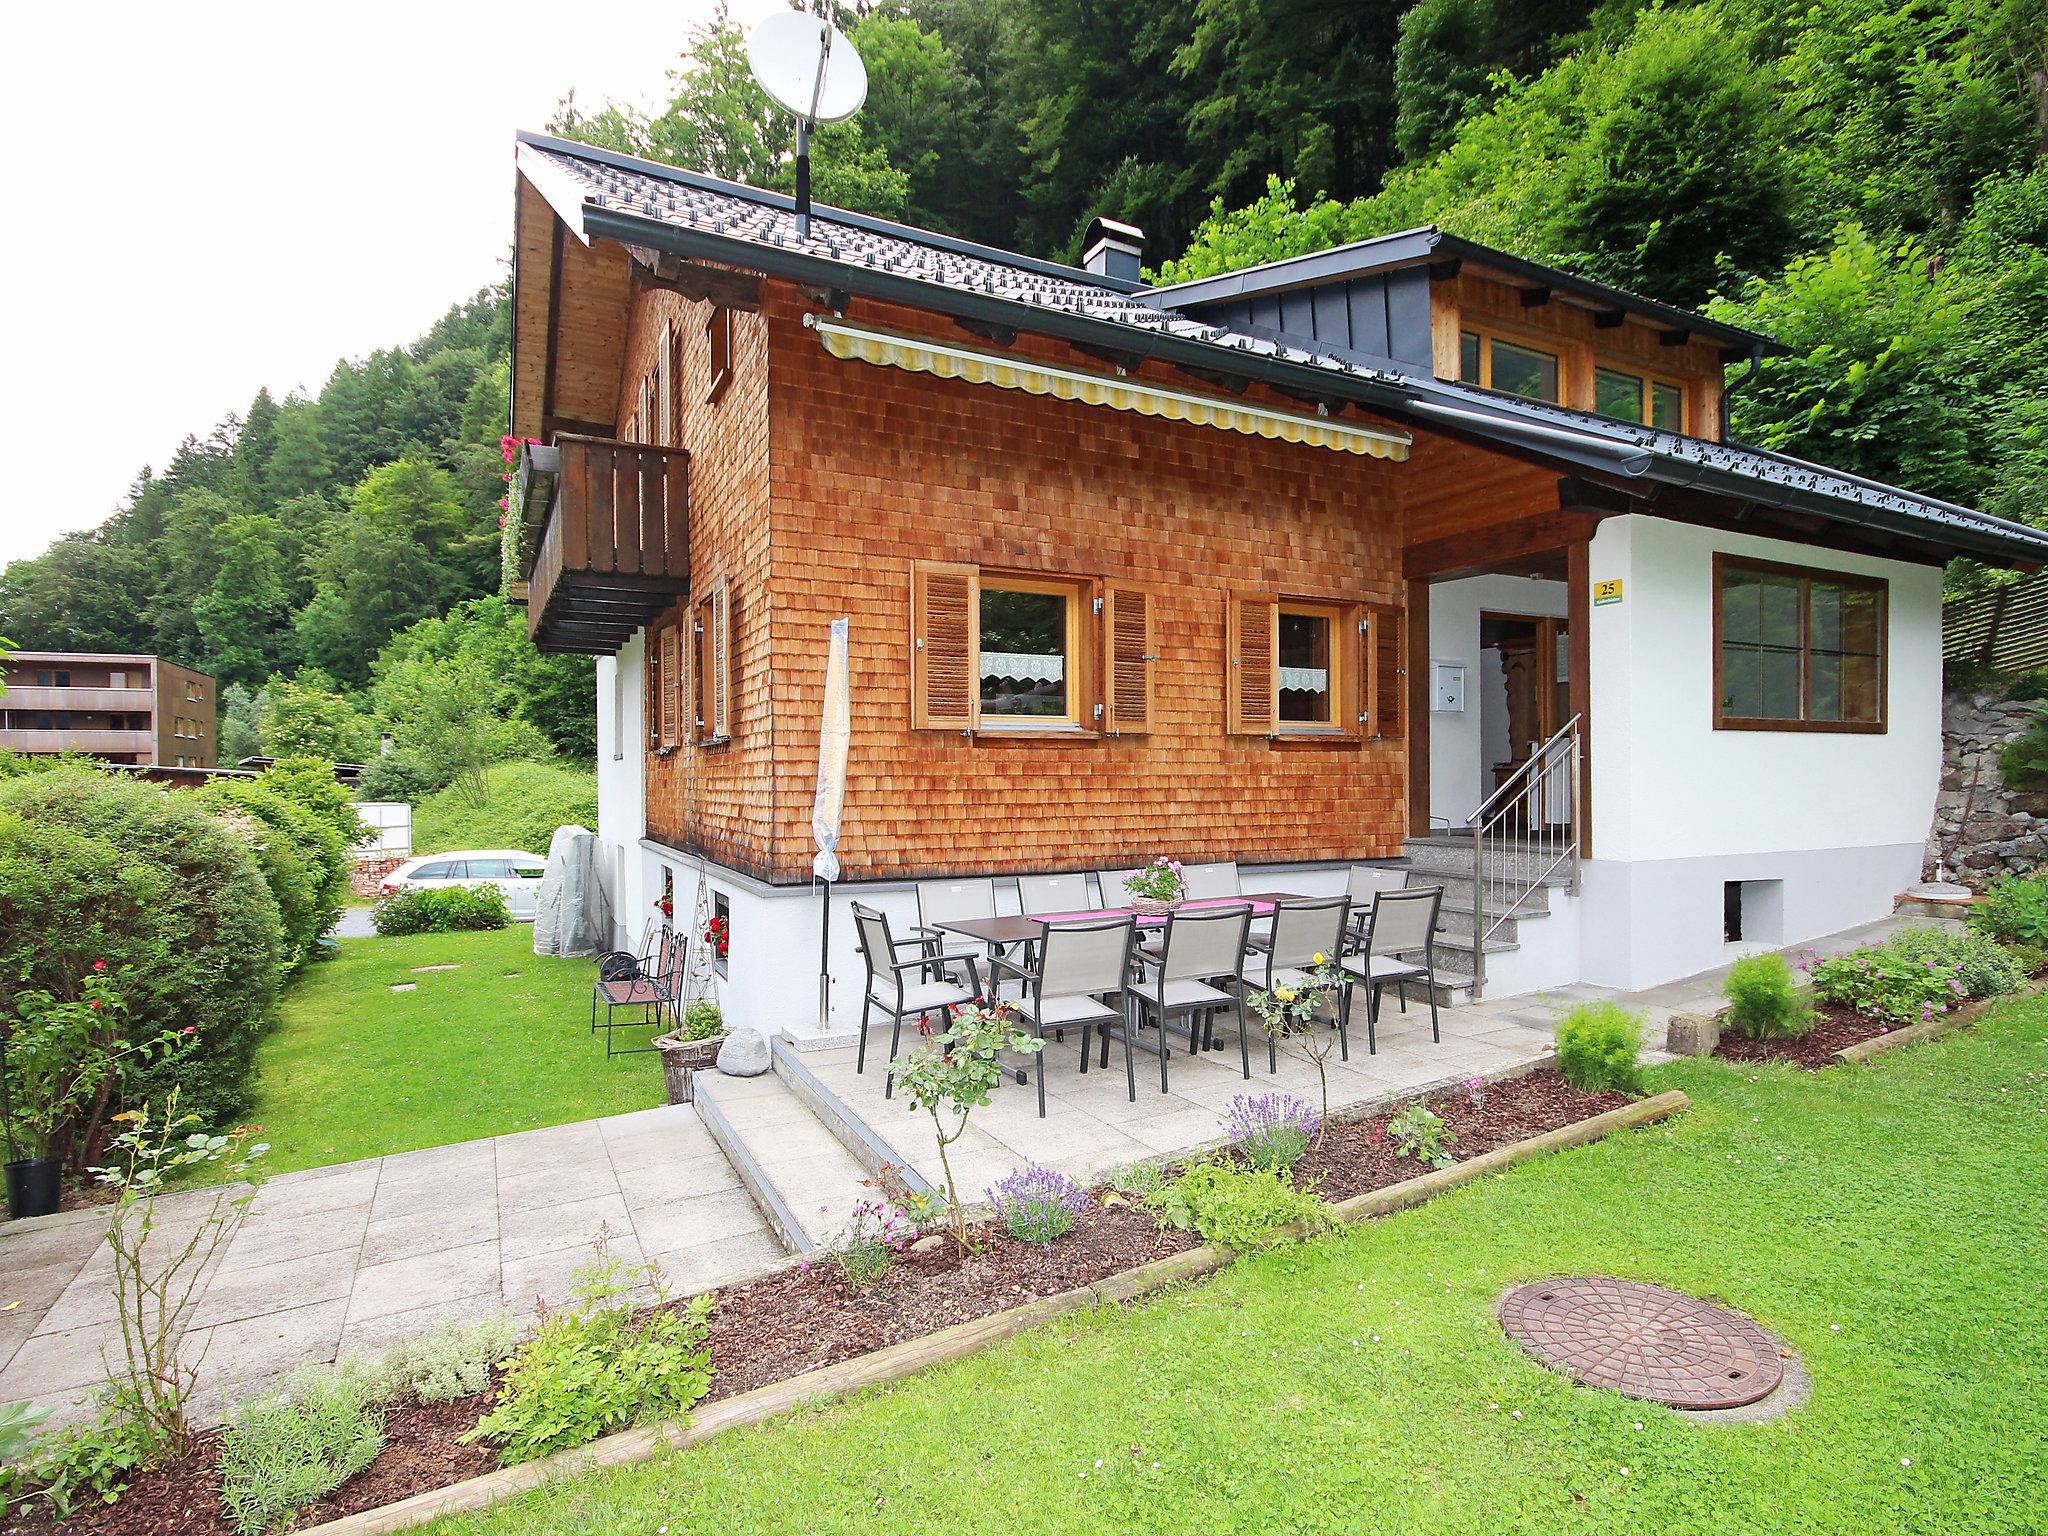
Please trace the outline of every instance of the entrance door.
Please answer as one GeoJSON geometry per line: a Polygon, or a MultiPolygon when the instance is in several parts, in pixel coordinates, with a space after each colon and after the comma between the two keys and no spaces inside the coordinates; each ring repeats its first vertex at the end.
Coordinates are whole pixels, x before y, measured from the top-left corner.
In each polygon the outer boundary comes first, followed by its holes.
{"type": "Polygon", "coordinates": [[[1524,771],[1531,755],[1570,717],[1569,620],[1548,616],[1485,612],[1480,615],[1480,669],[1478,699],[1480,714],[1481,783],[1489,794],[1524,771]]]}

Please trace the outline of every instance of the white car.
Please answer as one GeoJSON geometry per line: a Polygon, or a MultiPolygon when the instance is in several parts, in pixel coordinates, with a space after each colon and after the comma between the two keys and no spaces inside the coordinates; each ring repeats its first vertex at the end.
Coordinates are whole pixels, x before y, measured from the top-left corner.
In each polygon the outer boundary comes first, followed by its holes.
{"type": "Polygon", "coordinates": [[[546,857],[520,850],[458,850],[416,857],[388,873],[381,882],[381,893],[387,896],[406,889],[489,884],[503,891],[513,918],[531,922],[536,916],[538,893],[546,863],[546,857]]]}

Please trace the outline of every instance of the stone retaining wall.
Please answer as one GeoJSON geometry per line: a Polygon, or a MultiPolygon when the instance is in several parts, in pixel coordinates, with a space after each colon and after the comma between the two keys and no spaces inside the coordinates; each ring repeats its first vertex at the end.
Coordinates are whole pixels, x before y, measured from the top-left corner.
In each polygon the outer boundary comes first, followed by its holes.
{"type": "Polygon", "coordinates": [[[1949,878],[1980,889],[2002,874],[2032,871],[2048,862],[2048,792],[2013,790],[2005,785],[1999,771],[1999,749],[2025,732],[2041,705],[2036,701],[2004,698],[1994,689],[1948,691],[1944,700],[1943,764],[1935,815],[1923,868],[1930,879],[1945,853],[1949,878]]]}

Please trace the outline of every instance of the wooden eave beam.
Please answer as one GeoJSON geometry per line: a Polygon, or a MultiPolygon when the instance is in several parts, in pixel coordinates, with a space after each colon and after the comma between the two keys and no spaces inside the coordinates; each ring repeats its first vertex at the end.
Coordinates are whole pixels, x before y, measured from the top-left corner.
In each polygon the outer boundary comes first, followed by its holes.
{"type": "Polygon", "coordinates": [[[1457,278],[1462,268],[1462,258],[1455,257],[1432,262],[1428,266],[1429,277],[1434,281],[1450,281],[1457,278]]]}
{"type": "Polygon", "coordinates": [[[1002,347],[1012,346],[1018,337],[1017,327],[965,317],[956,317],[953,323],[964,331],[1002,347]]]}
{"type": "Polygon", "coordinates": [[[1234,395],[1244,395],[1249,387],[1249,379],[1185,365],[1175,365],[1176,372],[1209,386],[1223,389],[1234,395]]]}
{"type": "Polygon", "coordinates": [[[1686,345],[1692,339],[1692,332],[1688,329],[1663,330],[1659,334],[1659,346],[1674,348],[1686,345]]]}
{"type": "Polygon", "coordinates": [[[1520,289],[1519,298],[1521,308],[1528,309],[1541,307],[1550,303],[1553,296],[1553,289],[1547,286],[1520,289]]]}
{"type": "Polygon", "coordinates": [[[1070,342],[1075,350],[1116,367],[1122,375],[1136,372],[1145,360],[1142,354],[1121,349],[1101,347],[1079,342],[1070,342]]]}
{"type": "Polygon", "coordinates": [[[1594,326],[1599,329],[1616,329],[1622,326],[1627,318],[1627,312],[1619,308],[1607,308],[1596,311],[1594,315],[1594,326]]]}
{"type": "Polygon", "coordinates": [[[760,280],[758,276],[692,262],[670,253],[629,245],[625,248],[632,260],[632,277],[635,290],[655,290],[672,292],[692,301],[709,301],[726,308],[754,312],[760,308],[760,280]]]}
{"type": "Polygon", "coordinates": [[[1423,580],[1561,550],[1592,536],[1604,513],[1563,509],[1410,545],[1403,552],[1403,577],[1408,580],[1423,580]]]}

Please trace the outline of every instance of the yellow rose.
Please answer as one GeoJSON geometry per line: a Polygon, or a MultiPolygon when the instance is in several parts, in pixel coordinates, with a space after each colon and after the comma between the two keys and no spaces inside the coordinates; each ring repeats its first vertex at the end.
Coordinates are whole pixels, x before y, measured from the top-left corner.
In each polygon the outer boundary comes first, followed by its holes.
{"type": "Polygon", "coordinates": [[[1312,963],[1319,967],[1325,964],[1325,954],[1319,951],[1314,954],[1312,963]]]}
{"type": "Polygon", "coordinates": [[[1275,996],[1283,1003],[1293,1002],[1297,995],[1295,989],[1286,987],[1276,989],[1275,996]]]}

